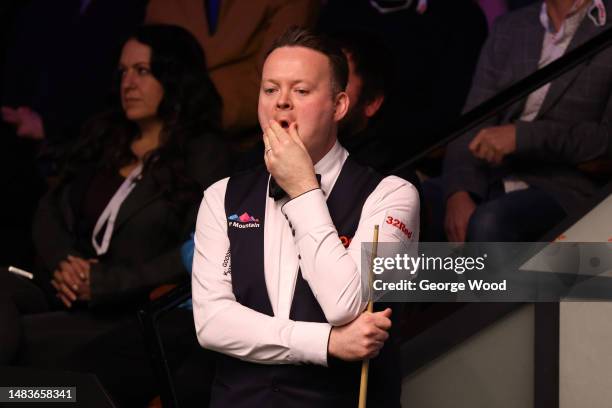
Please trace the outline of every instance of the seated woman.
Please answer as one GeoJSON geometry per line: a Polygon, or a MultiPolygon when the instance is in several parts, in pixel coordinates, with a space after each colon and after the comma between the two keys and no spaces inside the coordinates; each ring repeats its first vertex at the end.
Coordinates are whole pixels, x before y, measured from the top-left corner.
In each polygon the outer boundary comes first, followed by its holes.
{"type": "Polygon", "coordinates": [[[152,25],[139,28],[123,47],[119,64],[120,82],[120,106],[92,120],[85,130],[86,135],[75,149],[59,185],[44,197],[36,214],[33,237],[40,257],[51,275],[47,292],[53,292],[68,311],[34,314],[22,317],[25,343],[19,361],[23,364],[42,366],[53,364],[81,345],[134,314],[136,306],[147,300],[150,290],[160,285],[186,280],[188,275],[181,262],[180,247],[192,231],[204,188],[227,173],[226,151],[215,135],[219,127],[221,106],[220,99],[206,73],[204,55],[197,41],[185,30],[175,26],[152,25]]]}

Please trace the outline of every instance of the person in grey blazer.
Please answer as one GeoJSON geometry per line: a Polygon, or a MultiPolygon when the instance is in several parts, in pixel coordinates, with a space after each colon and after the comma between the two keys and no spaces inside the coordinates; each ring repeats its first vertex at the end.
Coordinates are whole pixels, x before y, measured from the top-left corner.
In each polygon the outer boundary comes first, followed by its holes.
{"type": "MultiPolygon", "coordinates": [[[[521,241],[535,240],[566,216],[580,209],[599,187],[598,181],[580,169],[586,163],[610,155],[610,139],[612,111],[612,47],[602,52],[529,95],[526,99],[498,112],[495,116],[448,145],[443,170],[444,197],[446,204],[444,227],[449,241],[521,241]]],[[[465,109],[467,111],[610,27],[610,0],[593,0],[575,1],[547,0],[507,14],[497,20],[482,51],[465,109]]]]}

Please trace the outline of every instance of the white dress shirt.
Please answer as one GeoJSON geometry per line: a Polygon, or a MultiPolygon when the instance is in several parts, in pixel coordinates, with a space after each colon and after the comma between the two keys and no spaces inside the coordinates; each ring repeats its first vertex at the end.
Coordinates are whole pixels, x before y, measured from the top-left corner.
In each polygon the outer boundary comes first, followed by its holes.
{"type": "MultiPolygon", "coordinates": [[[[546,2],[543,2],[540,14],[540,21],[545,30],[543,41],[541,55],[538,64],[538,70],[561,57],[565,52],[576,32],[586,15],[594,10],[595,5],[584,5],[583,0],[576,0],[572,8],[558,30],[556,31],[548,15],[547,6],[546,2]]],[[[530,94],[527,99],[524,109],[520,118],[523,121],[532,121],[537,115],[541,107],[550,87],[550,82],[530,94]]],[[[592,0],[587,2],[592,4],[592,0]]]]}
{"type": "Polygon", "coordinates": [[[196,226],[192,284],[195,326],[200,345],[248,361],[266,364],[297,364],[302,363],[327,364],[327,344],[332,325],[342,325],[355,319],[365,309],[361,273],[361,242],[371,242],[375,223],[380,225],[379,242],[400,242],[406,253],[416,256],[419,225],[419,203],[418,192],[409,182],[394,176],[384,178],[365,202],[357,230],[348,249],[343,246],[328,211],[326,200],[336,181],[349,152],[337,143],[315,166],[316,173],[321,174],[321,188],[310,191],[291,200],[266,198],[264,232],[264,261],[265,281],[274,316],[259,313],[237,302],[232,290],[227,221],[224,203],[228,178],[219,181],[205,191],[196,226]],[[299,267],[318,301],[329,323],[291,321],[289,317],[299,267]],[[407,228],[402,230],[385,222],[389,216],[401,220],[407,228]]]}
{"type": "MultiPolygon", "coordinates": [[[[605,24],[605,7],[601,8],[601,0],[586,0],[590,5],[585,5],[583,0],[575,0],[573,5],[557,32],[548,15],[548,11],[546,2],[542,3],[540,14],[540,21],[545,30],[540,58],[538,64],[538,70],[561,57],[565,52],[580,25],[587,14],[594,24],[599,26],[605,24]],[[597,18],[593,17],[596,12],[597,18]]],[[[549,90],[551,83],[548,83],[529,94],[519,120],[529,122],[534,120],[537,116],[549,90]]],[[[518,191],[530,187],[527,183],[513,176],[510,176],[503,179],[505,193],[518,191]]]]}

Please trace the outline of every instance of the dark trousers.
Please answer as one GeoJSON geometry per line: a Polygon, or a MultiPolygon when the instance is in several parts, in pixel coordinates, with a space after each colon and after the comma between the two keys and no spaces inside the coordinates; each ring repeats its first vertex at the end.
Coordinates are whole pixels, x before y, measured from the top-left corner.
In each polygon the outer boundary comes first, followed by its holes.
{"type": "MultiPolygon", "coordinates": [[[[94,373],[119,407],[131,407],[146,406],[147,402],[159,394],[159,384],[151,364],[151,360],[138,322],[134,317],[99,336],[73,352],[65,363],[66,368],[75,371],[94,373]]],[[[192,310],[176,309],[167,313],[160,319],[158,327],[164,348],[165,356],[172,374],[178,401],[181,407],[207,407],[210,396],[210,390],[214,369],[214,361],[212,353],[201,348],[196,338],[192,310]]]]}
{"type": "MultiPolygon", "coordinates": [[[[74,310],[51,310],[45,292],[28,280],[14,275],[2,269],[0,273],[0,365],[15,365],[48,369],[94,373],[119,407],[133,407],[144,406],[159,393],[159,384],[153,373],[150,357],[134,311],[108,314],[95,313],[86,308],[74,310]]],[[[191,310],[177,309],[169,312],[159,320],[159,331],[163,342],[167,360],[174,377],[174,384],[181,407],[207,407],[209,398],[214,366],[211,353],[201,348],[197,341],[191,310]]]]}
{"type": "MultiPolygon", "coordinates": [[[[534,187],[530,187],[526,189],[508,193],[504,193],[501,189],[486,200],[477,204],[477,208],[472,215],[468,224],[466,240],[470,242],[527,242],[536,241],[544,234],[560,222],[566,215],[560,205],[547,193],[534,187]]],[[[425,235],[426,241],[445,241],[444,222],[446,208],[441,178],[434,178],[426,181],[423,186],[427,210],[430,218],[429,228],[425,235]]]]}
{"type": "Polygon", "coordinates": [[[14,360],[19,348],[22,336],[22,329],[19,318],[19,313],[14,303],[10,298],[0,295],[0,365],[8,364],[14,360]]]}
{"type": "Polygon", "coordinates": [[[85,307],[76,307],[71,310],[52,310],[47,294],[30,280],[12,274],[3,269],[0,272],[0,328],[9,327],[0,338],[0,349],[4,350],[1,357],[0,364],[10,364],[42,368],[61,368],[61,363],[74,350],[115,325],[125,317],[120,315],[94,315],[85,307]]]}
{"type": "Polygon", "coordinates": [[[27,314],[44,312],[49,310],[48,302],[45,295],[37,286],[27,279],[8,272],[6,268],[0,268],[0,365],[14,363],[18,357],[19,352],[22,348],[23,334],[23,326],[21,316],[27,314]]]}

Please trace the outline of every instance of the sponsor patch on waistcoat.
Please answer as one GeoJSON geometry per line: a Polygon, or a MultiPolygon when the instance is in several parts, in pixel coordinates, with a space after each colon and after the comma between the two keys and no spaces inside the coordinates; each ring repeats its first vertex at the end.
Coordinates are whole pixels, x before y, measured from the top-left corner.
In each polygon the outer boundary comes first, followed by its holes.
{"type": "Polygon", "coordinates": [[[259,228],[261,224],[260,225],[259,219],[252,216],[247,213],[249,212],[245,212],[239,216],[237,214],[233,214],[228,217],[228,227],[232,227],[240,229],[249,228],[259,228]]]}

